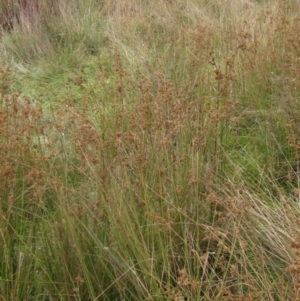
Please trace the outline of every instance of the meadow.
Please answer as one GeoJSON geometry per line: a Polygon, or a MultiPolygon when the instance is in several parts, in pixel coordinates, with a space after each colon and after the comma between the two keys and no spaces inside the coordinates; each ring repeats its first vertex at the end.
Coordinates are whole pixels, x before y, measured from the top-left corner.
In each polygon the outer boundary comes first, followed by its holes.
{"type": "Polygon", "coordinates": [[[0,301],[217,301],[300,301],[300,22],[300,6],[293,0],[152,0],[48,0],[42,1],[1,0],[0,8],[0,301]]]}

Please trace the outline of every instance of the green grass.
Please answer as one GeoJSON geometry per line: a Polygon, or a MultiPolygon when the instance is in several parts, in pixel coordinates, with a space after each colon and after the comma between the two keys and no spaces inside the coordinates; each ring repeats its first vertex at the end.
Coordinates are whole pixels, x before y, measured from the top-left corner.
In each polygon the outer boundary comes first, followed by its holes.
{"type": "Polygon", "coordinates": [[[118,1],[73,1],[61,0],[54,5],[46,1],[38,7],[31,1],[32,16],[28,17],[29,7],[17,0],[12,11],[5,0],[0,8],[1,18],[0,127],[0,300],[82,301],[111,300],[175,300],[218,300],[222,301],[253,300],[297,300],[299,283],[299,167],[299,29],[298,6],[292,1],[203,1],[160,0],[152,2],[134,0],[118,1]]]}

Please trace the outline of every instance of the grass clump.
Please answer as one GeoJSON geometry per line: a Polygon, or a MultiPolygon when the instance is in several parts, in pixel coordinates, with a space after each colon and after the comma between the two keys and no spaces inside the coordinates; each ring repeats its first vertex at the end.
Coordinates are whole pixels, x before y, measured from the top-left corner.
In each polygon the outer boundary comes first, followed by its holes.
{"type": "Polygon", "coordinates": [[[0,96],[0,300],[198,300],[297,300],[299,291],[299,148],[298,99],[299,21],[296,4],[291,1],[183,1],[94,1],[71,1],[61,0],[51,4],[46,1],[28,12],[22,1],[15,2],[11,27],[2,20],[8,6],[2,7],[0,96]]]}

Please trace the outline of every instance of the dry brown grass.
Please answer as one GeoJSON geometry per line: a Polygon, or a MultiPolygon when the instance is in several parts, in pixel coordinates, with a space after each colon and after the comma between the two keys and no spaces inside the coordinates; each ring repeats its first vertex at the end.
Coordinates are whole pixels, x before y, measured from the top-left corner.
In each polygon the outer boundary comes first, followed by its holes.
{"type": "Polygon", "coordinates": [[[2,0],[0,8],[0,26],[5,30],[12,30],[16,26],[24,26],[24,24],[30,24],[30,26],[34,26],[37,19],[41,15],[47,13],[53,13],[58,5],[59,1],[57,0],[49,0],[41,2],[37,1],[19,0],[2,0]]]}

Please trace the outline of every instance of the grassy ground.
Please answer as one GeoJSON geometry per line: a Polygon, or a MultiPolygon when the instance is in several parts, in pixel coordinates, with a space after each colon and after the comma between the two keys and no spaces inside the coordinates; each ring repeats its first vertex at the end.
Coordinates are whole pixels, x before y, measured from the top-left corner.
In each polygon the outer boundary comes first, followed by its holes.
{"type": "Polygon", "coordinates": [[[204,0],[123,0],[99,1],[95,0],[19,1],[1,1],[0,85],[0,300],[82,301],[111,300],[203,300],[246,301],[259,300],[282,301],[299,299],[300,277],[300,121],[300,16],[296,1],[204,0]]]}

